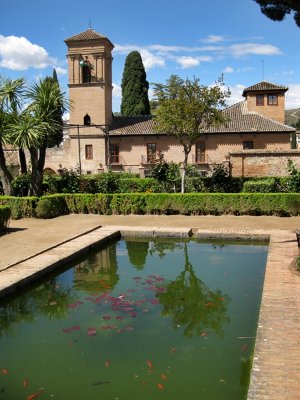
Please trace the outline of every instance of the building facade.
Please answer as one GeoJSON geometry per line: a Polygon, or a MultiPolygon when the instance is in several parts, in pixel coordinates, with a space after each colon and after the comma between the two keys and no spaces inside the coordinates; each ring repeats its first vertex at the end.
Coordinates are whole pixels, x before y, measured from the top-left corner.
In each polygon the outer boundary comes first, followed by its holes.
{"type": "MultiPolygon", "coordinates": [[[[69,95],[71,106],[66,138],[59,148],[49,149],[47,153],[46,168],[55,172],[62,168],[76,168],[82,173],[99,173],[110,168],[115,171],[134,172],[144,176],[154,162],[163,156],[166,161],[178,163],[183,162],[183,148],[173,136],[155,133],[154,125],[155,121],[151,116],[131,117],[112,117],[112,55],[113,45],[107,38],[91,29],[88,30],[65,40],[68,49],[69,95]]],[[[216,165],[226,165],[233,175],[271,175],[265,167],[263,156],[259,162],[262,168],[247,169],[245,159],[249,158],[259,160],[262,154],[280,154],[283,158],[290,150],[290,138],[295,129],[285,125],[285,94],[287,87],[263,81],[245,89],[243,93],[245,100],[223,110],[229,122],[215,128],[212,127],[200,137],[190,153],[189,162],[197,167],[202,175],[210,175],[216,165]]],[[[282,169],[277,175],[286,175],[286,170],[282,169]]]]}

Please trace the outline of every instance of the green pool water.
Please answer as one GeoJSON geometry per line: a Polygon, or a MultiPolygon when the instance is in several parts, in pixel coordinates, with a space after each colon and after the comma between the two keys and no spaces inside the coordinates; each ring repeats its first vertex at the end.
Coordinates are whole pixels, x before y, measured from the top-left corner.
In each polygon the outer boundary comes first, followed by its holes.
{"type": "Polygon", "coordinates": [[[125,400],[158,399],[241,400],[246,399],[268,248],[265,244],[205,243],[194,241],[152,241],[127,239],[115,242],[84,259],[79,260],[58,273],[52,275],[15,296],[0,303],[0,400],[39,399],[76,400],[96,400],[100,399],[125,400]]]}

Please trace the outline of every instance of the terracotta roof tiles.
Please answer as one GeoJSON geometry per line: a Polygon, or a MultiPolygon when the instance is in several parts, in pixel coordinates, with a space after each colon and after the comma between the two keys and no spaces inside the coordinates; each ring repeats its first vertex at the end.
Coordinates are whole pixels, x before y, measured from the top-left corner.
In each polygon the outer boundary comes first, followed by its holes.
{"type": "MultiPolygon", "coordinates": [[[[242,101],[228,108],[223,111],[224,115],[228,118],[227,122],[216,127],[210,127],[205,133],[219,134],[248,132],[267,133],[289,133],[295,131],[295,129],[291,127],[261,115],[255,112],[248,111],[247,105],[247,101],[242,101]]],[[[114,117],[109,129],[110,135],[146,135],[157,134],[154,129],[154,121],[152,116],[139,116],[137,117],[114,117]]]]}
{"type": "Polygon", "coordinates": [[[100,34],[93,30],[94,29],[89,28],[89,29],[85,31],[75,35],[66,39],[65,40],[66,43],[74,41],[97,40],[102,39],[106,39],[108,40],[104,35],[100,34]]]}
{"type": "Polygon", "coordinates": [[[244,89],[242,94],[245,98],[247,92],[267,91],[274,91],[274,90],[278,91],[282,91],[286,92],[288,89],[288,87],[280,85],[279,85],[265,81],[261,81],[261,82],[244,89]]]}

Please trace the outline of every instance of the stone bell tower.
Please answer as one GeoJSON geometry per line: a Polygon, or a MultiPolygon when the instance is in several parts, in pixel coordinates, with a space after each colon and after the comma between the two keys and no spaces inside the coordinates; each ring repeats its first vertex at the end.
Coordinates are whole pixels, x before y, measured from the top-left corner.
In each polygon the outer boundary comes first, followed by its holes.
{"type": "Polygon", "coordinates": [[[69,88],[70,110],[70,124],[83,125],[87,127],[95,125],[110,125],[112,118],[112,51],[114,46],[109,39],[90,28],[90,29],[71,37],[65,40],[68,50],[67,58],[68,60],[69,88]]]}

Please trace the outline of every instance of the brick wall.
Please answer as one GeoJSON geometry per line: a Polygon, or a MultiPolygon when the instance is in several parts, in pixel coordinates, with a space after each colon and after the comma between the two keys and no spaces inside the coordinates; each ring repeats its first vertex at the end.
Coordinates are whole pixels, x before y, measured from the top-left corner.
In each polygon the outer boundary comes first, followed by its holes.
{"type": "Polygon", "coordinates": [[[300,150],[275,151],[255,150],[244,150],[246,151],[235,152],[231,153],[229,158],[232,176],[243,176],[247,177],[252,176],[287,176],[288,174],[287,168],[288,160],[291,160],[295,165],[297,169],[300,169],[300,150]]]}

